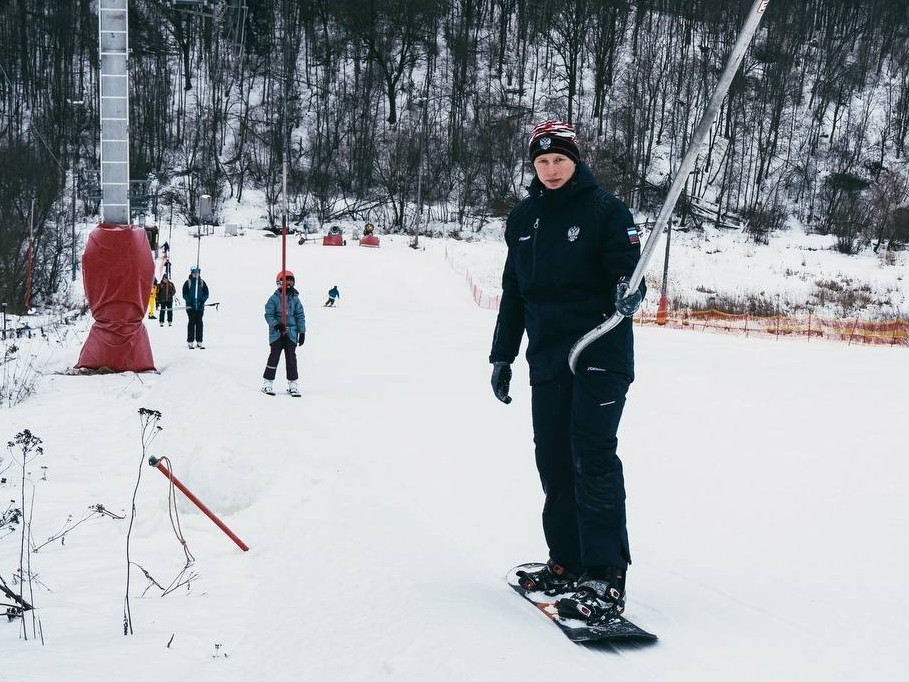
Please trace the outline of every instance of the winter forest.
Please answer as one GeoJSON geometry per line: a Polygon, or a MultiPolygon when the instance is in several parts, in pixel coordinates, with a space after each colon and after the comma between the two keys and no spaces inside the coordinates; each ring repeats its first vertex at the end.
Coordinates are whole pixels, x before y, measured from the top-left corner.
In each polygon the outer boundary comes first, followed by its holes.
{"type": "MultiPolygon", "coordinates": [[[[284,199],[293,224],[370,216],[385,233],[415,231],[419,212],[461,234],[471,234],[515,204],[531,176],[524,160],[527,131],[535,120],[560,117],[577,126],[586,159],[600,180],[640,213],[656,213],[749,8],[748,0],[454,0],[129,0],[133,213],[198,223],[200,195],[213,196],[213,222],[222,207],[252,189],[264,193],[270,225],[280,224],[284,199]],[[281,188],[286,163],[287,193],[281,188]]],[[[902,0],[772,1],[677,210],[680,224],[694,230],[704,221],[743,228],[758,244],[796,220],[811,231],[835,235],[838,251],[902,247],[909,242],[909,6],[902,0]]],[[[0,11],[0,296],[21,307],[30,233],[35,265],[32,287],[36,300],[52,300],[81,248],[75,237],[75,220],[96,221],[99,207],[98,22],[95,1],[7,0],[0,11]]]]}

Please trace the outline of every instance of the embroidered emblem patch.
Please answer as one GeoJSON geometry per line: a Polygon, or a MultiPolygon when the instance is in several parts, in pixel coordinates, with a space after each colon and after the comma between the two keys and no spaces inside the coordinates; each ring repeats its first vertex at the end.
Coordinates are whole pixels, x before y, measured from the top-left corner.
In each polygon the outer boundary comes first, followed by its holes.
{"type": "Polygon", "coordinates": [[[628,239],[630,244],[635,245],[640,243],[639,234],[636,226],[633,225],[629,227],[628,226],[627,231],[628,239]]]}
{"type": "Polygon", "coordinates": [[[542,150],[546,150],[550,148],[552,143],[552,139],[548,137],[544,137],[539,140],[539,145],[542,150]]]}
{"type": "Polygon", "coordinates": [[[578,238],[580,231],[580,226],[571,226],[568,230],[567,235],[568,241],[573,242],[578,238]]]}

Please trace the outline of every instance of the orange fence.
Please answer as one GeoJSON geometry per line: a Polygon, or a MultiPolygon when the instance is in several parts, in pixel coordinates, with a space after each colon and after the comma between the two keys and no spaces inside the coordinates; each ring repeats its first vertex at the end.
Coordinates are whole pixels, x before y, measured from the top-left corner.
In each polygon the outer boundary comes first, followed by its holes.
{"type": "Polygon", "coordinates": [[[499,307],[501,299],[501,293],[490,294],[480,285],[475,282],[469,272],[466,272],[465,277],[472,294],[473,299],[477,306],[484,309],[497,310],[499,307]]]}
{"type": "Polygon", "coordinates": [[[856,319],[833,319],[818,317],[811,314],[804,316],[764,316],[728,314],[717,310],[695,311],[668,311],[658,316],[656,312],[643,312],[634,319],[641,324],[658,324],[672,328],[695,329],[748,335],[753,334],[767,336],[800,337],[831,340],[874,345],[909,346],[909,320],[902,319],[875,322],[856,319]]]}
{"type": "Polygon", "coordinates": [[[500,304],[501,297],[501,293],[498,289],[493,293],[488,292],[485,288],[474,279],[469,269],[460,265],[450,253],[447,247],[444,250],[444,255],[450,266],[456,272],[461,272],[471,292],[472,297],[477,306],[484,309],[497,310],[500,304]]]}
{"type": "MultiPolygon", "coordinates": [[[[654,324],[671,328],[701,330],[735,334],[830,340],[858,344],[898,346],[909,347],[909,320],[901,319],[886,321],[861,321],[857,318],[849,319],[830,319],[808,314],[804,316],[761,316],[745,314],[730,314],[715,310],[694,311],[690,310],[667,310],[662,303],[659,310],[642,310],[634,319],[639,324],[654,324]]],[[[475,302],[480,308],[496,310],[501,298],[501,290],[488,291],[474,279],[468,269],[458,267],[446,248],[445,257],[455,271],[462,271],[475,302]]]]}

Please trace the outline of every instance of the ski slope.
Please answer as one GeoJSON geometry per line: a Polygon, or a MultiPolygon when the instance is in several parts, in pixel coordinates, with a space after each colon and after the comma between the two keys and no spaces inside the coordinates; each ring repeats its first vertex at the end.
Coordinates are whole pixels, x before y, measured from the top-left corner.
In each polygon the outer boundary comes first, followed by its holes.
{"type": "MultiPolygon", "coordinates": [[[[26,503],[34,545],[82,519],[96,503],[126,519],[95,516],[30,555],[32,600],[40,618],[0,624],[0,680],[366,681],[645,680],[672,682],[897,680],[905,674],[909,560],[905,418],[909,367],[905,349],[740,338],[651,328],[637,329],[637,372],[619,435],[625,465],[632,557],[626,615],[661,639],[647,648],[575,646],[506,586],[503,575],[516,563],[546,559],[539,520],[542,496],[534,467],[526,363],[516,362],[511,406],[492,397],[487,356],[496,313],[476,307],[463,278],[445,261],[443,242],[425,239],[417,252],[402,238],[383,237],[380,249],[288,244],[288,267],[295,272],[307,314],[307,338],[299,353],[303,399],[258,392],[268,348],[263,308],[280,266],[280,241],[252,231],[243,236],[202,238],[201,270],[219,307],[205,312],[205,350],[186,349],[184,312],[176,311],[174,328],[147,321],[159,373],[82,376],[48,373],[30,400],[0,414],[0,435],[8,441],[26,427],[43,440],[44,454],[26,465],[26,503]],[[162,597],[139,567],[166,587],[187,563],[169,518],[167,479],[144,462],[147,456],[168,457],[176,475],[251,548],[244,553],[194,507],[179,497],[180,521],[195,575],[189,585],[162,597]],[[123,636],[127,533],[134,489],[137,509],[129,542],[131,636],[123,636]],[[138,409],[160,410],[162,429],[143,453],[138,409]],[[322,308],[328,288],[337,284],[342,295],[337,308],[322,308]]],[[[195,261],[196,241],[179,228],[170,238],[177,289],[195,261]]],[[[10,447],[0,454],[0,495],[20,501],[21,469],[10,447]]],[[[20,536],[0,532],[0,575],[9,583],[19,562],[20,536]]],[[[60,370],[78,359],[77,344],[59,355],[60,370]]],[[[286,387],[282,362],[275,388],[286,387]]]]}

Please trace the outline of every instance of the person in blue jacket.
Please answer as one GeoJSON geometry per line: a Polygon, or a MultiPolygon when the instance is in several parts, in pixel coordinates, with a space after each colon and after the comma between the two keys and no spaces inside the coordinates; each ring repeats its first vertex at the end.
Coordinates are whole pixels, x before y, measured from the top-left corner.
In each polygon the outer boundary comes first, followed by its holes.
{"type": "Polygon", "coordinates": [[[292,271],[285,270],[278,273],[276,280],[277,288],[265,304],[265,319],[268,324],[270,350],[263,376],[264,380],[262,391],[270,395],[274,395],[273,384],[282,352],[285,357],[286,375],[288,382],[288,393],[296,397],[301,396],[298,385],[298,369],[296,347],[304,345],[306,332],[305,313],[299,294],[295,287],[295,277],[292,271]]]}
{"type": "Polygon", "coordinates": [[[340,297],[339,291],[337,285],[334,285],[328,292],[328,298],[322,307],[330,307],[334,306],[336,302],[340,297]]]}
{"type": "Polygon", "coordinates": [[[209,297],[209,289],[207,284],[201,277],[201,269],[197,266],[191,269],[189,276],[182,288],[182,294],[188,316],[187,337],[188,348],[206,348],[203,344],[203,318],[205,310],[205,304],[209,297]]]}
{"type": "Polygon", "coordinates": [[[519,572],[524,589],[546,591],[557,597],[559,615],[599,623],[624,609],[626,570],[631,561],[626,524],[624,473],[617,452],[617,432],[628,389],[634,377],[632,322],[631,318],[644,296],[644,287],[630,293],[625,281],[633,272],[641,254],[638,234],[631,213],[624,203],[598,185],[587,165],[581,162],[575,129],[561,121],[545,121],[532,130],[528,152],[535,171],[528,195],[508,214],[505,233],[507,252],[502,279],[502,293],[489,360],[493,364],[492,385],[496,398],[508,405],[512,366],[526,331],[536,463],[545,496],[541,521],[550,556],[541,571],[519,572]],[[616,328],[583,350],[573,375],[567,359],[575,342],[618,310],[625,317],[616,328]]]}

